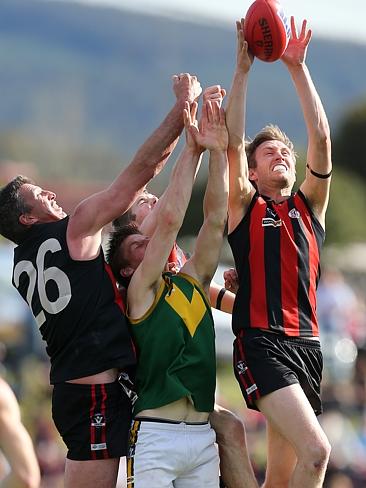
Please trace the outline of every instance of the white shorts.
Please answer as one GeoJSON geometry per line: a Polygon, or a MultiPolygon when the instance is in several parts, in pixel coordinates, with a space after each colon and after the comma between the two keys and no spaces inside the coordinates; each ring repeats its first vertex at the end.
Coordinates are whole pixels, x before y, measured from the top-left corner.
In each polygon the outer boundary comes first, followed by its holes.
{"type": "Polygon", "coordinates": [[[190,488],[194,487],[219,488],[219,458],[217,448],[215,444],[216,438],[215,432],[208,423],[202,424],[173,423],[148,420],[133,420],[130,433],[129,452],[127,459],[127,488],[190,488]]]}

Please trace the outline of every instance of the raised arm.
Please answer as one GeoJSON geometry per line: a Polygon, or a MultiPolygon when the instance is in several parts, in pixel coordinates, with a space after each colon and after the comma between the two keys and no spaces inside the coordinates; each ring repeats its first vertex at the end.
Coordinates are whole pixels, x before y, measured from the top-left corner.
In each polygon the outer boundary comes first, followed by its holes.
{"type": "Polygon", "coordinates": [[[235,294],[225,288],[221,285],[211,280],[210,286],[209,295],[211,306],[216,309],[227,313],[232,314],[235,300],[235,294]]]}
{"type": "Polygon", "coordinates": [[[253,57],[248,50],[248,46],[244,36],[244,19],[236,22],[237,34],[237,61],[231,88],[228,97],[228,101],[226,111],[226,123],[229,135],[228,155],[229,163],[229,208],[228,229],[229,233],[233,231],[241,220],[246,211],[254,192],[254,190],[248,178],[248,167],[245,149],[245,121],[246,97],[248,78],[250,68],[253,61],[253,57]]]}
{"type": "Polygon", "coordinates": [[[303,21],[300,34],[297,35],[294,17],[291,21],[292,35],[287,48],[281,59],[285,64],[293,80],[300,102],[307,130],[308,141],[306,177],[300,188],[307,198],[314,212],[321,224],[325,227],[325,213],[328,205],[330,184],[330,175],[332,167],[331,158],[331,148],[330,131],[326,114],[307,67],[305,63],[307,50],[311,37],[311,30],[306,29],[307,21],[303,21]]]}
{"type": "MultiPolygon", "coordinates": [[[[153,234],[156,227],[157,216],[159,211],[159,208],[163,205],[166,198],[170,198],[167,195],[168,187],[159,199],[150,213],[146,217],[140,225],[139,228],[142,233],[147,236],[151,236],[153,234]]],[[[208,101],[214,102],[214,101],[218,102],[220,107],[225,96],[227,92],[219,85],[214,85],[206,88],[203,92],[203,103],[206,103],[208,101]]]]}
{"type": "Polygon", "coordinates": [[[208,288],[218,264],[227,217],[229,183],[228,178],[228,164],[227,157],[228,135],[225,120],[225,113],[218,103],[207,102],[204,107],[200,132],[193,132],[198,143],[210,150],[209,167],[209,174],[203,203],[204,221],[198,236],[192,257],[184,265],[181,271],[196,278],[208,292],[208,288]]]}
{"type": "Polygon", "coordinates": [[[99,253],[101,238],[101,231],[104,226],[127,210],[150,179],[161,170],[171,151],[184,125],[182,114],[186,101],[190,104],[195,101],[201,92],[200,84],[196,77],[186,73],[173,77],[174,90],[177,98],[174,106],[162,123],[139,149],[131,162],[119,175],[108,188],[91,196],[79,204],[74,213],[70,218],[67,235],[69,250],[74,259],[91,259],[99,253]]]}
{"type": "Polygon", "coordinates": [[[202,150],[195,142],[188,131],[194,120],[198,104],[193,103],[190,109],[187,102],[184,114],[187,138],[187,143],[176,163],[172,173],[164,201],[159,207],[156,219],[156,227],[147,247],[142,261],[132,276],[128,289],[128,297],[129,315],[133,318],[138,318],[150,307],[154,299],[156,288],[161,280],[161,275],[165,268],[168,258],[185,215],[189,203],[196,174],[202,150]]]}

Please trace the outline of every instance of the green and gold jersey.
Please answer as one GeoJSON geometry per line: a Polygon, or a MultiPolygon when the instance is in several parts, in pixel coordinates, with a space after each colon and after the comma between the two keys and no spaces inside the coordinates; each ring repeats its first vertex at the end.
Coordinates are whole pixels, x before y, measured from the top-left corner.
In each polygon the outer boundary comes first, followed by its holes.
{"type": "Polygon", "coordinates": [[[138,357],[138,364],[136,376],[136,386],[138,398],[134,406],[135,415],[143,410],[158,408],[185,397],[190,397],[197,412],[209,412],[213,410],[216,379],[215,336],[213,319],[210,305],[206,296],[199,283],[190,276],[180,273],[176,275],[169,273],[163,273],[163,280],[150,309],[138,320],[129,319],[138,357]]]}

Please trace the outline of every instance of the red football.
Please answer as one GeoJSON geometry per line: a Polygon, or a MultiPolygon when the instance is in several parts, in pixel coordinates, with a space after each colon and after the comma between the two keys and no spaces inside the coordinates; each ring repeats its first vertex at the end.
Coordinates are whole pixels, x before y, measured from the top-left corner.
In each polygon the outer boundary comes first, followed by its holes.
{"type": "Polygon", "coordinates": [[[245,19],[245,35],[250,51],[258,58],[263,61],[270,62],[278,60],[284,52],[287,46],[290,35],[290,28],[288,24],[287,19],[279,2],[275,0],[255,0],[248,10],[245,19]]]}

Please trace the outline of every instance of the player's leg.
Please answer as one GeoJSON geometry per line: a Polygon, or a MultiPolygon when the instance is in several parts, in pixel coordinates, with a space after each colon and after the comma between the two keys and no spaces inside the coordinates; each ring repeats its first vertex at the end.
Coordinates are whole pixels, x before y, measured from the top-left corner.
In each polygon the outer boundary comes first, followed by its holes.
{"type": "Polygon", "coordinates": [[[115,488],[117,479],[119,463],[119,458],[117,459],[106,459],[83,461],[66,460],[65,471],[65,488],[89,488],[92,486],[96,486],[99,488],[115,488]]]}
{"type": "Polygon", "coordinates": [[[185,435],[183,439],[182,464],[183,469],[179,472],[174,482],[174,488],[190,488],[194,487],[215,488],[219,488],[219,459],[217,447],[215,443],[216,434],[209,424],[204,425],[185,425],[185,435]]]}
{"type": "Polygon", "coordinates": [[[262,488],[275,487],[288,487],[292,475],[297,462],[297,456],[292,446],[268,420],[267,422],[267,455],[266,478],[265,482],[262,488]]]}
{"type": "Polygon", "coordinates": [[[128,436],[131,419],[131,402],[118,382],[104,384],[86,384],[60,383],[54,386],[52,409],[54,422],[68,449],[65,471],[65,488],[86,488],[92,486],[98,486],[102,488],[115,488],[118,472],[120,457],[126,456],[128,447],[128,436]]]}
{"type": "MultiPolygon", "coordinates": [[[[275,430],[292,445],[297,458],[297,462],[288,486],[292,488],[321,488],[322,486],[330,453],[330,445],[322,429],[308,400],[299,384],[292,385],[282,388],[262,397],[257,403],[261,411],[275,430]]],[[[271,464],[271,474],[273,480],[281,476],[278,472],[283,469],[281,465],[275,466],[271,464]]],[[[272,480],[266,477],[266,488],[275,488],[276,486],[272,480]]],[[[276,448],[276,443],[272,440],[272,447],[276,448]]],[[[276,431],[272,430],[272,434],[276,431]]]]}
{"type": "Polygon", "coordinates": [[[238,417],[228,410],[216,404],[215,409],[210,415],[210,422],[216,433],[216,439],[219,449],[221,477],[226,488],[258,488],[250,460],[247,448],[245,428],[243,423],[238,417]]]}
{"type": "Polygon", "coordinates": [[[183,424],[177,424],[144,417],[145,418],[134,420],[130,429],[129,452],[127,459],[127,488],[173,488],[173,482],[180,472],[184,470],[185,457],[187,452],[186,445],[186,437],[183,428],[183,424]]]}
{"type": "Polygon", "coordinates": [[[19,487],[30,488],[38,488],[40,481],[40,472],[33,445],[31,438],[29,434],[22,423],[19,406],[15,396],[9,385],[0,378],[0,447],[4,454],[11,471],[4,479],[0,481],[0,485],[5,488],[19,487]]]}

